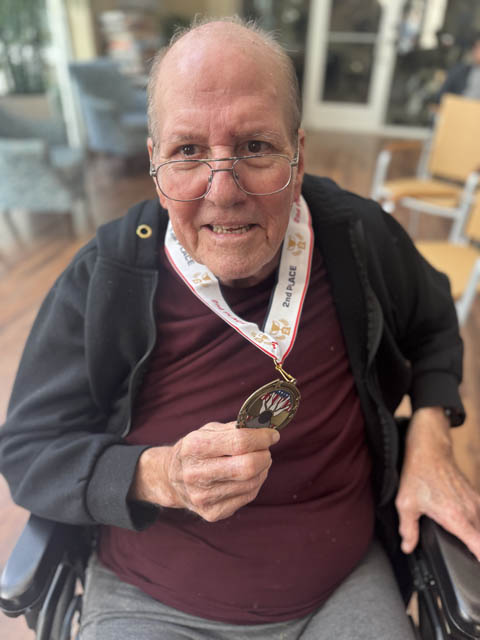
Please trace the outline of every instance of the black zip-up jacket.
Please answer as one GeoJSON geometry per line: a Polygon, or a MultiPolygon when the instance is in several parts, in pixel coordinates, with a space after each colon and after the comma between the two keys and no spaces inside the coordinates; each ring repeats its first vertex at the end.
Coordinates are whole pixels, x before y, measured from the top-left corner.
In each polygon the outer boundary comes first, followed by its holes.
{"type": "MultiPolygon", "coordinates": [[[[10,401],[7,420],[0,432],[0,469],[9,483],[14,501],[27,509],[46,518],[76,524],[108,524],[135,529],[147,527],[157,513],[151,506],[127,503],[127,495],[143,446],[126,445],[123,439],[130,430],[132,406],[157,337],[153,308],[155,295],[169,296],[158,277],[158,253],[161,249],[168,216],[157,201],[147,201],[134,206],[125,217],[100,227],[95,237],[76,256],[45,298],[26,345],[10,401]],[[140,225],[148,225],[153,234],[141,233],[140,225]]],[[[462,344],[447,279],[425,262],[399,224],[375,203],[342,190],[329,180],[306,176],[303,192],[312,213],[315,240],[324,258],[355,381],[366,420],[367,435],[374,462],[374,477],[378,506],[389,502],[396,489],[400,437],[392,414],[405,392],[411,395],[413,409],[438,405],[450,408],[453,425],[462,423],[464,412],[458,392],[462,363],[462,344]]]]}

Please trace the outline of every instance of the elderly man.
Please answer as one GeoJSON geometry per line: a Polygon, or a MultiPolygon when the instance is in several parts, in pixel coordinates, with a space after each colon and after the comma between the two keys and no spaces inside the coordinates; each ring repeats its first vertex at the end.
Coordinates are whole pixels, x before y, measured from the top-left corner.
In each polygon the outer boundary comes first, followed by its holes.
{"type": "Polygon", "coordinates": [[[399,486],[396,470],[401,437],[392,414],[405,392],[411,394],[413,410],[397,502],[404,553],[416,547],[419,515],[426,512],[463,539],[480,559],[479,498],[454,466],[448,427],[462,422],[464,413],[458,393],[463,350],[446,278],[425,263],[399,225],[372,202],[343,191],[328,180],[304,176],[304,133],[299,129],[300,111],[294,72],[287,56],[265,33],[235,21],[204,23],[181,35],[153,65],[149,93],[151,138],[148,147],[159,202],[139,203],[124,218],[104,226],[59,278],[41,309],[23,356],[1,440],[1,466],[17,502],[47,518],[99,527],[98,545],[89,565],[81,640],[173,638],[404,639],[412,637],[399,592],[379,536],[393,558],[396,552],[392,502],[399,486]]]}

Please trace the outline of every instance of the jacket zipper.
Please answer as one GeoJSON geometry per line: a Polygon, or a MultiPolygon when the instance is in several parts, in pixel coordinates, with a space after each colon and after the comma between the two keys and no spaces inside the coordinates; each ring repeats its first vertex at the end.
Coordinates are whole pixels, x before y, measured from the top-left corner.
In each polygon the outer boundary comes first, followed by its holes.
{"type": "Polygon", "coordinates": [[[380,505],[389,499],[392,489],[390,479],[387,484],[388,473],[393,471],[395,466],[392,454],[392,445],[389,426],[388,414],[382,399],[374,365],[374,360],[380,344],[383,327],[383,316],[379,302],[369,282],[366,264],[366,249],[361,222],[359,220],[351,229],[352,249],[358,265],[364,291],[367,315],[367,358],[365,376],[367,390],[375,405],[381,428],[384,458],[383,462],[384,470],[380,495],[380,505]]]}
{"type": "Polygon", "coordinates": [[[129,433],[131,429],[132,421],[133,405],[135,392],[138,388],[137,381],[138,377],[143,369],[144,365],[151,355],[156,343],[156,325],[154,311],[154,306],[155,296],[158,284],[158,272],[154,274],[154,279],[149,302],[149,313],[150,337],[147,350],[135,366],[131,374],[128,387],[128,419],[125,427],[121,435],[124,439],[129,433]]]}

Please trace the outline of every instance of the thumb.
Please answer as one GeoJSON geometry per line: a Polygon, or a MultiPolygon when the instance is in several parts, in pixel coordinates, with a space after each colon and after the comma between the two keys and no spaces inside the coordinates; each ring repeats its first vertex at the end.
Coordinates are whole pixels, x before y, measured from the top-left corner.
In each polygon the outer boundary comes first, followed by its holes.
{"type": "Polygon", "coordinates": [[[397,500],[396,504],[399,517],[399,532],[402,540],[401,545],[402,551],[407,554],[412,553],[417,545],[419,538],[419,522],[420,512],[411,506],[397,500]]]}
{"type": "Polygon", "coordinates": [[[417,545],[419,538],[419,525],[418,518],[409,522],[408,527],[405,527],[405,531],[403,534],[401,528],[400,534],[402,538],[401,548],[404,554],[408,554],[413,552],[417,545]]]}

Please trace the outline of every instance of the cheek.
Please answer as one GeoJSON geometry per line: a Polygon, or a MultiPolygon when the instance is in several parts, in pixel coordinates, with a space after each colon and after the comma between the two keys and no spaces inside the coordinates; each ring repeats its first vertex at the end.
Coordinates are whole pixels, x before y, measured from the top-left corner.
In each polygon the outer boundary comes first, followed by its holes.
{"type": "Polygon", "coordinates": [[[195,207],[190,204],[179,205],[180,207],[174,206],[180,203],[172,203],[172,201],[167,200],[169,217],[176,236],[182,244],[189,244],[195,238],[198,233],[194,223],[195,215],[195,207]]]}
{"type": "Polygon", "coordinates": [[[277,206],[272,206],[268,213],[268,235],[271,240],[275,242],[283,241],[289,222],[291,209],[294,201],[295,189],[291,188],[288,200],[282,199],[277,206]]]}
{"type": "Polygon", "coordinates": [[[170,201],[164,196],[155,183],[156,192],[160,203],[163,208],[168,210],[170,201]]]}
{"type": "Polygon", "coordinates": [[[278,215],[274,218],[270,218],[270,219],[266,234],[266,242],[265,249],[266,247],[275,252],[279,249],[284,239],[288,225],[288,218],[280,217],[278,215]]]}

